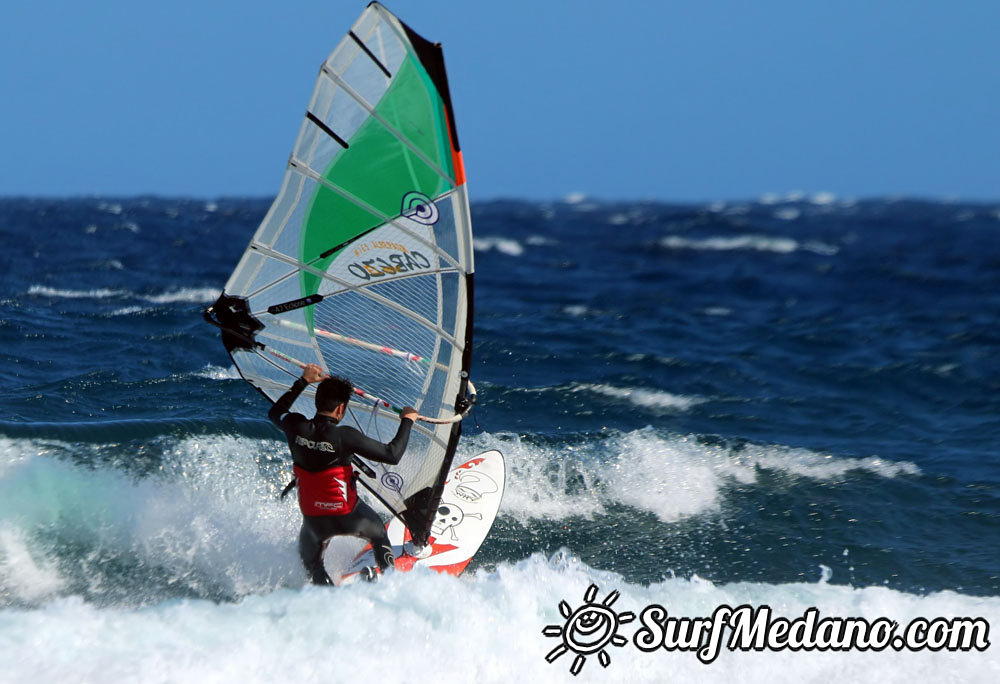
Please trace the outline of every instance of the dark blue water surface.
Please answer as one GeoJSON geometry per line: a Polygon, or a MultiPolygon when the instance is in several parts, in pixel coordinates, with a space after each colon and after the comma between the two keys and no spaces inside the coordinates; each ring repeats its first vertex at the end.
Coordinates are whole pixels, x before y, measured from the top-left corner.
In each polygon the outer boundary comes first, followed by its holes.
{"type": "MultiPolygon", "coordinates": [[[[482,398],[462,448],[501,446],[508,454],[510,482],[499,522],[476,562],[484,566],[566,546],[594,568],[618,571],[630,581],[654,582],[671,573],[720,581],[784,582],[817,577],[825,565],[833,583],[880,584],[916,593],[949,588],[976,595],[1000,595],[1000,204],[891,200],[849,201],[816,197],[689,205],[628,202],[480,202],[472,205],[476,247],[474,380],[482,398]]],[[[193,435],[244,438],[281,445],[263,415],[267,407],[259,394],[236,377],[216,331],[202,321],[201,312],[221,289],[269,205],[267,200],[92,199],[0,199],[0,383],[0,441],[8,461],[44,449],[59,459],[141,479],[172,465],[177,445],[193,435]]],[[[79,559],[106,553],[86,570],[121,579],[130,561],[71,531],[80,519],[7,508],[4,513],[69,576],[79,559]]],[[[210,583],[131,566],[127,588],[156,595],[227,597],[210,583]]],[[[260,468],[260,479],[280,487],[281,468],[260,468]]],[[[88,595],[83,574],[64,591],[88,595]]]]}

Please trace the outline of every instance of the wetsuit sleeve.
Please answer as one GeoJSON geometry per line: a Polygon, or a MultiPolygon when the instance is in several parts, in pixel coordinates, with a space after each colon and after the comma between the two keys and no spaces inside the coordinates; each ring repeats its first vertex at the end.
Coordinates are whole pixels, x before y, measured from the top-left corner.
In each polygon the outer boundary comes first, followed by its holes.
{"type": "Polygon", "coordinates": [[[347,450],[370,460],[391,465],[397,465],[405,451],[413,422],[409,419],[401,419],[400,425],[394,438],[389,443],[385,444],[368,437],[356,429],[349,427],[345,428],[341,444],[347,450]]]}
{"type": "Polygon", "coordinates": [[[268,417],[272,423],[283,429],[282,423],[285,416],[289,411],[294,402],[309,383],[304,378],[299,378],[286,393],[281,396],[268,412],[268,417]]]}

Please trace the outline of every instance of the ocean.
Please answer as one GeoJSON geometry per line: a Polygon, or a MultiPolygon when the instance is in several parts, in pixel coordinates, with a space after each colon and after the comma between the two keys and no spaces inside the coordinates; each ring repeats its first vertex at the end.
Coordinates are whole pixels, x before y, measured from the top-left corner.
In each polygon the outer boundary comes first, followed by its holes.
{"type": "Polygon", "coordinates": [[[1000,681],[1000,646],[968,650],[725,650],[706,665],[692,651],[638,648],[643,609],[658,604],[673,616],[710,617],[719,606],[766,605],[791,620],[816,607],[821,617],[889,619],[903,626],[916,618],[980,618],[1000,634],[1000,203],[797,194],[742,201],[678,204],[569,198],[552,202],[501,200],[473,202],[476,274],[473,374],[480,402],[465,426],[459,458],[497,447],[507,458],[508,482],[496,526],[463,577],[420,572],[391,574],[378,584],[333,589],[305,586],[295,547],[299,518],[296,504],[277,498],[291,471],[286,446],[264,415],[269,405],[236,372],[202,310],[216,298],[270,203],[267,199],[96,198],[0,200],[0,380],[0,682],[269,682],[348,681],[376,677],[477,681],[747,681],[1000,681]],[[616,638],[602,648],[563,648],[570,610],[598,604],[612,611],[616,638]]]}

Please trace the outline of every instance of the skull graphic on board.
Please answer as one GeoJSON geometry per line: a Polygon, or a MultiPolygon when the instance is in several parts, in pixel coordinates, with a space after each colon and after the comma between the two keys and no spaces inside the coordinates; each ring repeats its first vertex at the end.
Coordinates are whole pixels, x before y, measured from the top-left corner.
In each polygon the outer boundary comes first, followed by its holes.
{"type": "Polygon", "coordinates": [[[431,529],[436,539],[440,539],[443,534],[448,530],[451,541],[457,541],[458,537],[454,528],[461,524],[465,518],[474,518],[482,520],[482,515],[479,513],[472,513],[468,514],[464,513],[460,507],[452,503],[442,503],[438,508],[436,517],[431,529]]]}

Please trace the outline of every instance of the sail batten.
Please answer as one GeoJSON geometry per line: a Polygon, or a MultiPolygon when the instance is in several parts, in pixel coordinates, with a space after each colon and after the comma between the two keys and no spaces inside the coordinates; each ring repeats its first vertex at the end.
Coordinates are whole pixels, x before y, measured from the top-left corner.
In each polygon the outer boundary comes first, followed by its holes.
{"type": "MultiPolygon", "coordinates": [[[[353,402],[346,422],[375,437],[393,435],[400,420],[392,407],[412,405],[428,420],[413,429],[407,450],[397,467],[369,464],[374,475],[363,474],[360,482],[408,525],[415,542],[426,540],[461,431],[461,418],[468,409],[473,263],[471,227],[465,178],[440,51],[375,2],[371,3],[323,63],[286,168],[281,189],[218,300],[205,316],[223,330],[223,341],[241,375],[274,402],[306,363],[315,363],[332,373],[348,377],[368,398],[353,402]]],[[[292,409],[312,416],[312,391],[300,397],[292,409]]]]}

